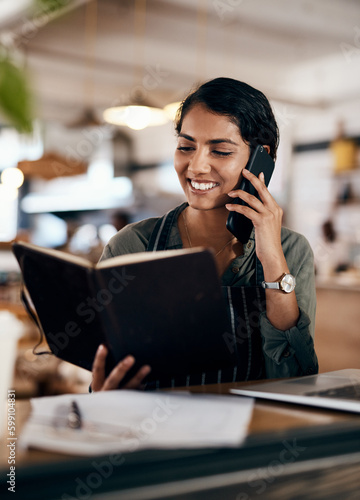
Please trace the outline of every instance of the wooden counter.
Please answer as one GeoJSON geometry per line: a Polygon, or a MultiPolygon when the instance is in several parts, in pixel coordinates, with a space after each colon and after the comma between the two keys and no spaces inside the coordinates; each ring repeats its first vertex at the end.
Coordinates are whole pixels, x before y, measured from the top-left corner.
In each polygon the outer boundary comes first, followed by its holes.
{"type": "MultiPolygon", "coordinates": [[[[264,401],[257,400],[255,405],[251,421],[249,427],[249,435],[255,435],[262,433],[275,432],[312,426],[320,426],[329,424],[340,423],[345,424],[353,422],[360,422],[360,415],[343,412],[300,406],[289,404],[264,401]]],[[[48,462],[49,461],[63,461],[71,458],[66,455],[35,450],[27,450],[17,449],[16,458],[16,463],[18,466],[48,462]]],[[[216,394],[228,394],[230,388],[239,387],[244,387],[255,382],[248,383],[239,383],[219,384],[186,388],[195,393],[216,394]]],[[[19,436],[24,425],[30,413],[30,400],[16,400],[16,435],[19,436]]],[[[0,443],[0,468],[6,468],[8,458],[5,440],[1,438],[0,443]]]]}
{"type": "MultiPolygon", "coordinates": [[[[169,500],[248,500],[252,498],[286,500],[290,498],[354,498],[360,487],[360,415],[279,403],[256,401],[249,429],[249,436],[244,444],[237,448],[186,450],[143,450],[121,454],[121,462],[113,462],[110,455],[98,457],[81,458],[34,450],[17,450],[16,461],[16,496],[28,500],[64,498],[90,498],[113,500],[157,500],[161,498],[169,500]]],[[[193,392],[226,394],[230,387],[238,387],[245,384],[235,383],[190,388],[193,392]]],[[[16,405],[18,434],[29,413],[30,407],[29,401],[18,401],[16,405]]],[[[2,439],[1,446],[1,494],[7,487],[4,479],[8,470],[6,444],[2,439]]]]}

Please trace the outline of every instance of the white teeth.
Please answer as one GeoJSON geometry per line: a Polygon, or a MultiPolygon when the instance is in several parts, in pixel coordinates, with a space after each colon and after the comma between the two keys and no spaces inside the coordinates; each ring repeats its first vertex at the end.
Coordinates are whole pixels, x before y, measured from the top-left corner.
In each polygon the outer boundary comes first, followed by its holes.
{"type": "Polygon", "coordinates": [[[215,183],[199,183],[192,181],[191,182],[192,187],[198,190],[208,190],[218,185],[215,183]]]}

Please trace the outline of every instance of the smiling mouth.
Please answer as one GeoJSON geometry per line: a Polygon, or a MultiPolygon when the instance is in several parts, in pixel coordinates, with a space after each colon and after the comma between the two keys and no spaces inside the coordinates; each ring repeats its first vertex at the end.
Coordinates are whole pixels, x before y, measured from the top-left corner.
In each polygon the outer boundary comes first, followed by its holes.
{"type": "Polygon", "coordinates": [[[211,190],[216,187],[219,186],[219,183],[211,182],[197,182],[193,180],[189,179],[189,182],[192,188],[196,190],[204,191],[208,191],[211,190]]]}

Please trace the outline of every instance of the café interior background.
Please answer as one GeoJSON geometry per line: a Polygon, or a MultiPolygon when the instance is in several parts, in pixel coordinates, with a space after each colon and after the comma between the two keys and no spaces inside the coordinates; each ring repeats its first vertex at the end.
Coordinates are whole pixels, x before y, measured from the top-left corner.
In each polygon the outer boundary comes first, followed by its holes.
{"type": "MultiPolygon", "coordinates": [[[[41,363],[31,352],[38,333],[28,320],[19,299],[19,273],[9,242],[15,238],[81,255],[96,262],[105,243],[122,225],[147,217],[161,215],[184,200],[173,167],[173,154],[176,142],[170,104],[181,101],[196,83],[220,76],[236,78],[261,89],[271,101],[279,126],[281,138],[275,172],[269,189],[284,210],[284,224],[306,236],[314,250],[317,276],[318,310],[316,329],[321,371],[351,366],[360,358],[358,303],[360,288],[360,3],[356,0],[151,0],[18,0],[11,2],[0,0],[0,278],[1,308],[10,311],[25,324],[16,367],[16,379],[24,395],[72,391],[74,381],[87,381],[87,376],[53,358],[41,363]],[[160,108],[162,124],[153,126],[137,120],[118,125],[107,123],[104,112],[110,108],[136,104],[160,108]],[[342,340],[339,350],[331,340],[331,328],[337,328],[332,337],[342,340]]],[[[123,111],[116,116],[124,119],[127,113],[123,111]]]]}

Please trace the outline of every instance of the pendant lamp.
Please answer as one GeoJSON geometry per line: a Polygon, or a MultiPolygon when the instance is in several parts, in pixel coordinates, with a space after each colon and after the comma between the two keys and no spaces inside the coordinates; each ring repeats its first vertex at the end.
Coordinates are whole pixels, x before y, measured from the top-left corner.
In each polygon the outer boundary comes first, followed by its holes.
{"type": "MultiPolygon", "coordinates": [[[[123,125],[135,130],[140,130],[150,126],[155,126],[165,124],[169,119],[165,111],[161,108],[155,107],[143,96],[143,92],[139,92],[127,105],[122,106],[110,107],[104,111],[103,117],[106,122],[116,125],[123,125]]],[[[134,23],[134,49],[135,47],[134,61],[141,61],[134,69],[134,82],[142,82],[143,71],[145,26],[146,10],[146,0],[135,0],[134,23]]],[[[139,88],[142,88],[140,83],[139,88]]]]}

